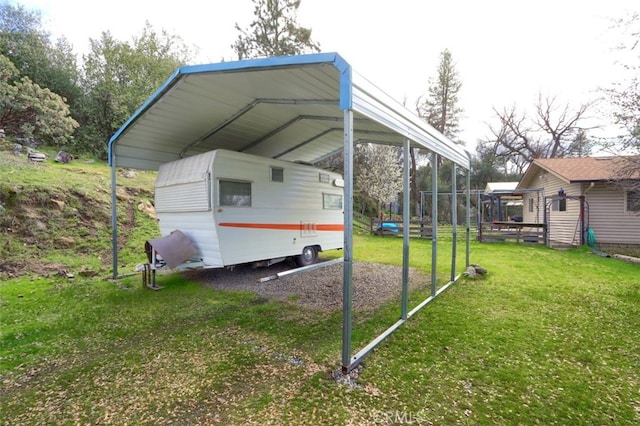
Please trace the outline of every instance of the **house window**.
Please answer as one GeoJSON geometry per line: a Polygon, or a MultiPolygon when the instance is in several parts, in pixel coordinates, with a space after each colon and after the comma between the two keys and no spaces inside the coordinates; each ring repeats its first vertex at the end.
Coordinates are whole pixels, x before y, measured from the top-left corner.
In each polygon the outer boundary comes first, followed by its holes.
{"type": "Polygon", "coordinates": [[[567,211],[566,198],[560,198],[558,199],[554,199],[552,203],[552,211],[567,211]]]}
{"type": "Polygon", "coordinates": [[[226,206],[251,207],[251,182],[237,181],[219,180],[219,204],[222,206],[226,206]]]}
{"type": "Polygon", "coordinates": [[[279,167],[271,167],[270,170],[270,177],[272,182],[284,182],[284,169],[279,167]]]}
{"type": "Polygon", "coordinates": [[[343,207],[343,195],[338,194],[323,193],[323,208],[330,210],[341,210],[343,207]]]}
{"type": "Polygon", "coordinates": [[[534,202],[533,198],[529,198],[528,201],[528,211],[531,213],[535,212],[534,211],[534,202]]]}
{"type": "Polygon", "coordinates": [[[640,191],[626,191],[626,212],[640,212],[640,191]]]}

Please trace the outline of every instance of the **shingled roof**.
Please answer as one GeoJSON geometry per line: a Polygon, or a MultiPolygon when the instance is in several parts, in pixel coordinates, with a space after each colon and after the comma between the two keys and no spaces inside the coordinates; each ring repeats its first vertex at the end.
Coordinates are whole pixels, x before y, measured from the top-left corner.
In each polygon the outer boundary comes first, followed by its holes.
{"type": "MultiPolygon", "coordinates": [[[[546,171],[555,175],[568,183],[587,182],[604,182],[629,177],[621,175],[620,168],[624,163],[625,159],[631,159],[640,163],[640,156],[623,157],[611,156],[604,157],[564,158],[555,158],[535,159],[529,167],[518,184],[518,188],[528,188],[534,177],[540,169],[546,171]]],[[[640,172],[634,177],[640,180],[640,172]]]]}

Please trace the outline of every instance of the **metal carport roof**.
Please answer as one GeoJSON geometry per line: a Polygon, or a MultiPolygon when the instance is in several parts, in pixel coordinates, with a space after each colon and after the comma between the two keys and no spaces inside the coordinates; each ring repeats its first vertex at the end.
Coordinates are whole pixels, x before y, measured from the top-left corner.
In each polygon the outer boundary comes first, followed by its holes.
{"type": "MultiPolygon", "coordinates": [[[[359,74],[337,53],[314,54],[266,58],[181,67],[143,104],[109,141],[109,163],[112,169],[113,275],[117,278],[117,226],[116,167],[125,167],[154,171],[167,162],[221,148],[272,158],[313,163],[342,150],[344,157],[344,221],[343,338],[342,367],[345,372],[352,369],[390,334],[455,281],[456,257],[457,225],[454,221],[451,280],[440,289],[436,290],[437,238],[437,196],[433,201],[433,239],[431,296],[410,311],[408,310],[409,226],[403,229],[402,318],[356,354],[351,357],[353,245],[353,148],[356,143],[365,142],[403,146],[404,193],[409,194],[409,147],[428,149],[432,154],[452,161],[467,172],[467,211],[470,211],[470,157],[465,150],[448,139],[420,118],[359,74]]],[[[403,197],[403,222],[409,223],[409,197],[403,197]]],[[[470,222],[467,214],[466,258],[469,265],[470,222]]],[[[433,161],[432,187],[438,187],[437,161],[433,161]]],[[[456,189],[456,167],[452,167],[452,188],[456,189]]],[[[456,202],[452,202],[452,217],[456,218],[456,202]]]]}
{"type": "Polygon", "coordinates": [[[109,161],[111,165],[156,171],[162,163],[220,148],[273,158],[313,163],[344,148],[343,110],[352,109],[354,143],[368,141],[376,143],[402,145],[404,138],[408,138],[413,146],[427,149],[453,161],[463,168],[469,169],[470,161],[465,151],[360,75],[336,52],[269,58],[181,67],[152,95],[112,137],[109,143],[109,161]]]}

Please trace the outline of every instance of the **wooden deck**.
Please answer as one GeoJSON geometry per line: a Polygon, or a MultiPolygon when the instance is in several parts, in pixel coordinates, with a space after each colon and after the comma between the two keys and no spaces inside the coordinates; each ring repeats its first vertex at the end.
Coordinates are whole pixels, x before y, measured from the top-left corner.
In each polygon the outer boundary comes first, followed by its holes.
{"type": "Polygon", "coordinates": [[[478,234],[478,240],[481,242],[504,242],[509,241],[518,243],[522,242],[527,243],[535,243],[544,244],[544,240],[546,229],[546,225],[541,223],[532,223],[505,221],[499,221],[495,222],[482,222],[478,234]]]}

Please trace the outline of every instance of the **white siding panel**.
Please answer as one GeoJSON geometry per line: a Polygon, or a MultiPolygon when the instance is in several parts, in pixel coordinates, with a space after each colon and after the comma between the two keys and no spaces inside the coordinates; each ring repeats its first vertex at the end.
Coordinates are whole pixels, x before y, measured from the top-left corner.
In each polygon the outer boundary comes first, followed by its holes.
{"type": "MultiPolygon", "coordinates": [[[[542,170],[537,175],[532,177],[531,184],[540,187],[544,187],[544,195],[550,197],[557,194],[559,189],[563,188],[568,196],[585,195],[585,225],[594,230],[597,242],[611,244],[640,244],[640,216],[625,211],[625,204],[624,193],[611,184],[597,183],[592,187],[586,183],[570,184],[554,175],[542,170]]],[[[580,243],[580,204],[578,200],[567,200],[567,212],[561,212],[548,209],[550,242],[575,245],[580,243]]],[[[523,217],[525,222],[535,222],[535,207],[534,213],[530,213],[528,209],[529,198],[534,198],[534,207],[536,203],[537,194],[527,192],[524,196],[524,211],[523,217]]],[[[541,218],[546,207],[541,205],[541,218]]]]}
{"type": "Polygon", "coordinates": [[[159,170],[155,184],[155,188],[186,183],[199,182],[205,180],[208,174],[211,170],[213,159],[215,155],[215,151],[170,162],[162,165],[159,170]]]}
{"type": "MultiPolygon", "coordinates": [[[[325,231],[311,232],[307,235],[299,229],[247,229],[219,226],[218,233],[223,260],[225,265],[230,265],[249,262],[257,260],[283,257],[301,253],[303,248],[307,245],[319,245],[324,250],[342,247],[344,236],[342,231],[329,232],[325,231]]],[[[342,210],[329,212],[332,217],[328,219],[327,212],[321,212],[317,209],[250,209],[234,208],[218,214],[219,222],[225,222],[227,217],[237,222],[246,223],[254,223],[313,224],[317,225],[343,222],[342,210]]]]}
{"type": "Polygon", "coordinates": [[[206,267],[223,267],[221,252],[212,212],[204,212],[194,213],[186,212],[184,213],[166,213],[159,216],[159,223],[161,235],[167,235],[177,229],[181,230],[190,240],[198,250],[196,254],[191,260],[196,261],[203,261],[206,267]]]}
{"type": "Polygon", "coordinates": [[[561,187],[567,196],[581,196],[581,184],[570,184],[549,173],[543,173],[541,178],[547,199],[548,223],[549,240],[551,244],[576,245],[580,245],[581,239],[580,210],[580,204],[579,200],[575,200],[567,199],[566,207],[566,211],[554,211],[551,205],[551,197],[557,195],[561,187]]]}
{"type": "Polygon", "coordinates": [[[211,210],[210,193],[209,180],[197,182],[155,188],[155,208],[157,213],[176,212],[184,212],[207,211],[211,210]]]}
{"type": "Polygon", "coordinates": [[[540,193],[536,192],[523,193],[523,222],[530,223],[542,223],[544,218],[544,195],[542,191],[540,193]],[[531,202],[534,210],[529,212],[529,206],[531,202]]]}
{"type": "Polygon", "coordinates": [[[615,244],[640,244],[640,216],[625,211],[625,201],[623,192],[610,185],[598,184],[587,192],[586,196],[589,212],[589,226],[594,230],[597,242],[615,244]]]}

